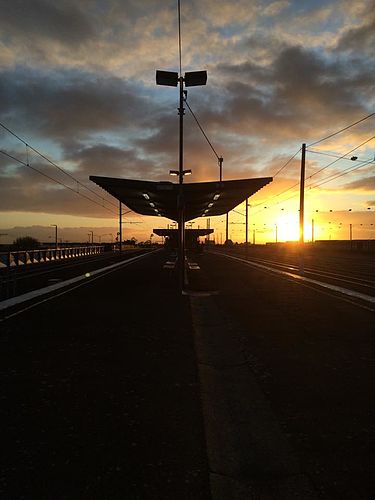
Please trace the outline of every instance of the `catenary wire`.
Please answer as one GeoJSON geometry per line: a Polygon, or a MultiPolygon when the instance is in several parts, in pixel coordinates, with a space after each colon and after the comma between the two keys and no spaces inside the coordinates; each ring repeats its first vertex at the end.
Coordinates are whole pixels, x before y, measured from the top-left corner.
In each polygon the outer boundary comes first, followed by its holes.
{"type": "Polygon", "coordinates": [[[375,112],[372,113],[351,124],[329,135],[307,145],[307,147],[310,147],[324,141],[337,135],[344,131],[345,131],[358,124],[370,118],[375,115],[375,112]]]}
{"type": "MultiPolygon", "coordinates": [[[[33,151],[50,164],[69,177],[76,182],[76,183],[89,191],[99,198],[103,199],[103,197],[99,194],[74,177],[74,176],[62,168],[39,151],[24,140],[2,123],[0,121],[0,126],[21,142],[26,146],[27,162],[28,164],[28,149],[33,151]]],[[[106,200],[107,203],[115,206],[117,205],[110,200],[106,200]]]]}
{"type": "Polygon", "coordinates": [[[76,190],[62,182],[46,174],[40,170],[21,160],[11,155],[4,150],[0,150],[0,153],[17,162],[24,166],[29,168],[43,176],[67,189],[84,198],[113,213],[117,215],[117,213],[112,210],[80,192],[77,192],[76,190]]]}
{"type": "Polygon", "coordinates": [[[199,121],[188,102],[186,98],[185,97],[184,101],[193,117],[199,128],[209,145],[211,149],[219,161],[220,158],[215,149],[204,130],[199,121]]]}

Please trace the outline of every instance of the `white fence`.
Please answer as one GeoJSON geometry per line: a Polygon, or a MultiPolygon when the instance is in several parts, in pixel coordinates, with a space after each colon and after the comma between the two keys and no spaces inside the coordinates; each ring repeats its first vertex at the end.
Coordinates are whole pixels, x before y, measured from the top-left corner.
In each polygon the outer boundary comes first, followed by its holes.
{"type": "Polygon", "coordinates": [[[85,256],[103,253],[104,249],[104,246],[84,246],[82,247],[75,247],[52,249],[42,249],[18,251],[4,252],[0,252],[0,268],[9,268],[28,265],[64,260],[85,256]]]}

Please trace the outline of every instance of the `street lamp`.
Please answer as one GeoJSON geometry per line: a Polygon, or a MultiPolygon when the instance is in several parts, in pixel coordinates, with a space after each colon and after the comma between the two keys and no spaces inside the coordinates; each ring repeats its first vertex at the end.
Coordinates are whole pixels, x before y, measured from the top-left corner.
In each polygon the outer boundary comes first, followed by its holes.
{"type": "Polygon", "coordinates": [[[94,236],[93,231],[89,231],[88,235],[90,236],[91,233],[91,243],[93,246],[94,242],[94,236]]]}
{"type": "Polygon", "coordinates": [[[51,227],[55,227],[55,248],[57,251],[58,245],[58,238],[57,234],[58,230],[57,228],[59,227],[55,224],[51,224],[51,227]]]}
{"type": "Polygon", "coordinates": [[[179,166],[178,170],[170,171],[170,175],[177,175],[179,179],[180,190],[178,198],[178,230],[179,234],[178,243],[178,259],[179,281],[181,292],[184,284],[184,263],[185,257],[184,224],[185,220],[184,207],[184,203],[182,187],[184,175],[191,175],[191,170],[184,171],[183,164],[183,118],[185,109],[183,105],[185,92],[184,85],[187,87],[196,86],[201,86],[206,85],[207,79],[207,71],[202,71],[186,72],[184,76],[175,72],[156,70],[156,84],[159,85],[176,87],[179,83],[179,106],[178,110],[179,118],[179,166]]]}

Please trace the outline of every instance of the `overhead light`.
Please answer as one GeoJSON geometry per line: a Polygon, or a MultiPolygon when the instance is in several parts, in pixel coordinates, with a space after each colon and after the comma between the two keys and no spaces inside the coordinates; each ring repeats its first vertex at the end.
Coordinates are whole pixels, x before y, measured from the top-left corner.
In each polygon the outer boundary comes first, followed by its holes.
{"type": "Polygon", "coordinates": [[[206,85],[207,79],[207,71],[203,70],[205,71],[199,71],[189,72],[185,73],[184,79],[186,88],[187,87],[192,86],[197,86],[206,85]]]}
{"type": "Polygon", "coordinates": [[[169,175],[173,176],[177,176],[179,175],[179,171],[175,170],[170,170],[169,173],[169,175]]]}
{"type": "Polygon", "coordinates": [[[211,207],[215,204],[211,202],[211,203],[208,204],[208,207],[211,207]]]}
{"type": "Polygon", "coordinates": [[[147,193],[143,193],[144,198],[147,200],[151,199],[150,198],[148,194],[147,193]]]}
{"type": "Polygon", "coordinates": [[[183,175],[190,175],[192,174],[192,170],[190,169],[186,169],[188,170],[183,170],[183,175]]]}
{"type": "Polygon", "coordinates": [[[213,201],[217,201],[220,197],[220,194],[215,194],[213,198],[215,200],[213,201]]]}
{"type": "Polygon", "coordinates": [[[158,213],[159,212],[158,209],[154,208],[154,211],[158,213]]]}
{"type": "Polygon", "coordinates": [[[148,203],[150,204],[150,206],[154,208],[155,206],[156,205],[152,202],[148,203]]]}
{"type": "Polygon", "coordinates": [[[161,85],[177,87],[178,81],[178,73],[176,72],[163,71],[157,70],[156,73],[156,83],[157,85],[161,85]]]}

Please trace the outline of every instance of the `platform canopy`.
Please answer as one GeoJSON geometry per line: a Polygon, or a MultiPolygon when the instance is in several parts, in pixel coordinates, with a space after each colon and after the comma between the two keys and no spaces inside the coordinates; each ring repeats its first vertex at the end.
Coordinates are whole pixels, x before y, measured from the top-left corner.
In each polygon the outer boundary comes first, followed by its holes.
{"type": "Polygon", "coordinates": [[[178,220],[179,207],[184,206],[184,217],[186,221],[205,216],[210,217],[224,214],[231,210],[260,189],[272,181],[272,177],[258,178],[217,182],[185,183],[181,185],[169,182],[159,182],[95,176],[90,176],[90,179],[135,212],[144,215],[162,216],[175,221],[178,220]]]}

